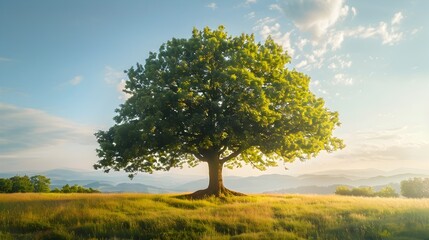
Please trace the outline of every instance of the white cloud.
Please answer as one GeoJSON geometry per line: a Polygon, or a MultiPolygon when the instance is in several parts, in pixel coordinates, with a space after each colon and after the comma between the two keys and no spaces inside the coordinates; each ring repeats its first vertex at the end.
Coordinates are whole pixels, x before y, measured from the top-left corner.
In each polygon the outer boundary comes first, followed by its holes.
{"type": "Polygon", "coordinates": [[[411,35],[415,35],[416,34],[422,30],[422,27],[418,27],[420,28],[415,28],[411,31],[411,35]]]}
{"type": "Polygon", "coordinates": [[[355,7],[352,7],[351,9],[353,16],[356,16],[357,15],[357,11],[355,7]]]}
{"type": "Polygon", "coordinates": [[[349,55],[343,56],[339,56],[335,55],[329,59],[330,64],[328,66],[329,69],[341,69],[350,68],[352,64],[352,62],[349,58],[349,55]]]}
{"type": "Polygon", "coordinates": [[[283,12],[282,8],[277,4],[271,4],[269,7],[270,10],[275,10],[276,11],[283,12]]]}
{"type": "Polygon", "coordinates": [[[349,77],[344,74],[340,73],[334,75],[334,80],[333,78],[332,84],[337,85],[353,85],[353,79],[349,77]]]}
{"type": "Polygon", "coordinates": [[[366,39],[367,38],[381,38],[382,40],[382,44],[393,45],[401,40],[402,40],[403,34],[403,33],[398,31],[397,29],[393,27],[389,27],[387,23],[381,21],[377,27],[360,27],[347,33],[349,36],[362,38],[366,39]]]}
{"type": "Polygon", "coordinates": [[[308,63],[306,60],[303,60],[297,64],[296,65],[295,67],[297,68],[301,68],[306,66],[308,63]]]}
{"type": "Polygon", "coordinates": [[[311,85],[315,86],[319,86],[320,85],[320,81],[318,80],[313,80],[315,81],[311,81],[310,84],[311,85]]]}
{"type": "Polygon", "coordinates": [[[331,48],[333,51],[338,49],[341,48],[341,45],[344,40],[344,33],[342,32],[337,32],[333,34],[332,34],[329,36],[327,44],[331,46],[331,48]]]}
{"type": "Polygon", "coordinates": [[[105,66],[104,75],[104,81],[109,84],[116,84],[122,80],[122,79],[126,79],[127,75],[122,71],[119,71],[109,66],[105,66]]]}
{"type": "Polygon", "coordinates": [[[132,95],[125,92],[124,91],[126,84],[126,82],[123,78],[117,85],[116,90],[117,88],[117,91],[121,93],[121,96],[119,98],[123,100],[126,100],[132,96],[132,95]]]}
{"type": "Polygon", "coordinates": [[[249,19],[252,19],[256,17],[256,13],[255,12],[251,12],[245,15],[245,17],[249,19]]]}
{"type": "MultiPolygon", "coordinates": [[[[302,54],[304,46],[309,42],[298,36],[298,40],[294,44],[297,50],[302,51],[298,53],[303,55],[306,62],[305,69],[308,70],[315,68],[320,68],[323,66],[324,56],[328,53],[332,53],[341,48],[344,41],[348,38],[360,38],[364,39],[371,38],[380,38],[383,45],[394,45],[402,39],[403,33],[399,31],[396,25],[390,25],[380,21],[378,27],[365,27],[361,26],[350,30],[338,30],[332,29],[326,32],[323,36],[311,41],[311,48],[307,50],[312,52],[309,54],[302,54]]],[[[351,61],[347,61],[343,59],[338,59],[339,62],[332,62],[328,63],[328,68],[332,69],[343,68],[349,68],[351,65],[351,61]]],[[[392,19],[399,19],[401,15],[396,14],[392,19]]]]}
{"type": "Polygon", "coordinates": [[[389,129],[384,129],[361,131],[356,132],[344,137],[348,147],[341,151],[331,155],[331,158],[335,159],[338,163],[346,161],[349,165],[354,164],[367,167],[374,167],[379,168],[385,166],[392,168],[402,168],[412,166],[416,167],[427,166],[428,161],[427,157],[429,153],[429,142],[420,139],[418,134],[423,130],[418,127],[410,128],[406,126],[389,129]]]}
{"type": "Polygon", "coordinates": [[[336,64],[334,63],[330,63],[328,66],[329,69],[337,69],[338,68],[336,64]]]}
{"type": "Polygon", "coordinates": [[[22,108],[11,105],[0,103],[0,142],[0,162],[1,170],[6,171],[46,170],[56,168],[67,168],[90,169],[93,164],[97,161],[95,150],[97,146],[96,140],[93,134],[96,130],[96,127],[84,126],[76,123],[47,113],[40,110],[28,108],[22,108]]]}
{"type": "Polygon", "coordinates": [[[123,91],[125,88],[127,76],[123,71],[119,71],[109,66],[106,66],[105,68],[104,81],[108,84],[112,85],[116,85],[116,90],[121,94],[118,98],[124,100],[128,99],[131,95],[123,91]]]}
{"type": "MultiPolygon", "coordinates": [[[[380,22],[377,27],[369,26],[361,26],[350,29],[337,29],[336,24],[342,19],[350,15],[355,16],[357,13],[357,8],[346,5],[344,0],[310,0],[306,1],[298,0],[285,0],[277,4],[271,4],[269,9],[282,11],[287,19],[291,20],[299,31],[293,29],[286,33],[282,33],[280,22],[272,18],[265,18],[258,21],[254,30],[258,31],[264,39],[270,34],[275,41],[281,44],[292,56],[296,53],[304,58],[296,65],[303,67],[307,70],[323,67],[323,62],[326,54],[334,52],[340,49],[347,38],[360,38],[365,39],[372,38],[381,39],[382,45],[393,45],[398,42],[403,38],[403,34],[399,29],[399,24],[404,17],[402,13],[398,12],[392,17],[391,24],[384,22],[380,22]],[[311,34],[311,38],[304,38],[300,33],[307,32],[311,34]],[[293,33],[295,39],[291,40],[291,33],[293,33]],[[306,55],[304,51],[312,53],[306,55]],[[304,50],[305,45],[309,46],[304,50]]],[[[331,69],[339,68],[350,67],[351,63],[328,63],[331,69]]]]}
{"type": "Polygon", "coordinates": [[[12,61],[12,59],[4,57],[0,57],[0,62],[8,62],[12,61]]]}
{"type": "Polygon", "coordinates": [[[379,23],[377,27],[371,27],[373,26],[365,27],[361,26],[355,29],[344,31],[344,34],[349,37],[368,38],[380,38],[383,45],[393,45],[402,40],[403,36],[403,32],[400,31],[398,27],[399,24],[404,17],[401,12],[399,12],[394,14],[391,21],[390,25],[383,21],[379,23]]]}
{"type": "Polygon", "coordinates": [[[2,133],[0,137],[0,152],[4,153],[18,150],[53,145],[64,142],[71,142],[83,144],[94,143],[93,129],[79,125],[64,119],[51,115],[39,110],[27,108],[21,108],[11,105],[0,103],[0,131],[2,133]]]}
{"type": "Polygon", "coordinates": [[[393,25],[400,24],[400,23],[403,18],[403,16],[401,12],[397,12],[397,14],[396,12],[391,21],[392,26],[393,25]]]}
{"type": "Polygon", "coordinates": [[[70,84],[74,86],[78,85],[79,84],[80,84],[83,79],[83,77],[79,75],[77,76],[76,76],[70,80],[69,81],[70,84]]]}
{"type": "Polygon", "coordinates": [[[213,2],[211,3],[210,3],[205,7],[211,8],[213,10],[217,9],[217,4],[213,2]]]}
{"type": "Polygon", "coordinates": [[[350,59],[349,61],[340,59],[339,61],[341,68],[350,68],[352,64],[352,62],[350,59]]]}
{"type": "Polygon", "coordinates": [[[257,0],[246,0],[245,3],[245,4],[249,5],[247,4],[253,4],[257,2],[257,0]]]}
{"type": "Polygon", "coordinates": [[[267,17],[262,19],[258,20],[256,25],[253,29],[260,32],[258,33],[264,38],[262,39],[266,39],[270,36],[275,42],[283,47],[288,53],[291,57],[293,57],[295,52],[291,45],[291,39],[290,39],[292,31],[284,33],[283,34],[280,30],[281,25],[272,18],[267,17]]]}
{"type": "Polygon", "coordinates": [[[280,6],[285,14],[286,17],[291,19],[297,28],[305,32],[310,32],[316,39],[322,36],[330,28],[341,18],[347,16],[349,11],[349,6],[345,5],[343,0],[314,0],[310,1],[294,0],[284,1],[280,6]]]}
{"type": "Polygon", "coordinates": [[[309,42],[310,41],[304,38],[302,38],[298,40],[296,44],[297,48],[301,51],[303,51],[303,49],[309,42]]]}

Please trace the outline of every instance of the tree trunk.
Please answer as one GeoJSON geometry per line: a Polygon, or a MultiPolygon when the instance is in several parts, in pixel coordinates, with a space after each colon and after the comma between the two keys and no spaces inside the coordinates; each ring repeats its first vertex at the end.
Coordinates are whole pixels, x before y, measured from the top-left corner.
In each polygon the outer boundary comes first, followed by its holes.
{"type": "Polygon", "coordinates": [[[200,199],[212,196],[218,197],[231,195],[234,196],[244,196],[244,194],[238,192],[232,191],[226,188],[223,183],[223,178],[222,174],[223,164],[219,159],[211,159],[211,161],[208,161],[209,171],[209,184],[206,189],[197,191],[187,196],[192,199],[200,199]]]}
{"type": "Polygon", "coordinates": [[[209,184],[207,188],[208,192],[209,192],[216,196],[220,196],[225,190],[225,188],[223,184],[223,180],[222,171],[223,165],[224,164],[219,161],[210,161],[208,162],[209,170],[209,184]]]}

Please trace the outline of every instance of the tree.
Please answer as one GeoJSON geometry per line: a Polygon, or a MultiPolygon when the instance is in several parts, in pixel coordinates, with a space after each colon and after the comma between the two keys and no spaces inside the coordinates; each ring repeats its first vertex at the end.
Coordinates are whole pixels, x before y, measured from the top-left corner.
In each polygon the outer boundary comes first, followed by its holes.
{"type": "Polygon", "coordinates": [[[36,176],[32,176],[30,179],[31,182],[34,187],[34,192],[50,192],[50,179],[44,176],[40,175],[34,175],[36,176]]]}
{"type": "Polygon", "coordinates": [[[23,192],[21,193],[29,192],[33,192],[34,188],[34,187],[31,182],[29,177],[26,175],[22,177],[20,176],[15,176],[10,178],[10,179],[12,182],[12,192],[23,192]]]}
{"type": "Polygon", "coordinates": [[[422,198],[429,197],[429,178],[414,178],[410,179],[401,181],[401,193],[404,197],[413,198],[422,198]]]}
{"type": "Polygon", "coordinates": [[[173,167],[181,167],[186,163],[192,167],[201,162],[207,163],[209,168],[209,184],[207,189],[196,192],[190,197],[230,194],[238,194],[223,187],[222,167],[240,167],[244,164],[249,164],[258,169],[264,170],[268,167],[277,165],[279,161],[291,162],[297,159],[304,160],[316,156],[322,149],[331,152],[344,146],[341,140],[332,136],[332,132],[339,124],[338,113],[328,110],[324,104],[324,100],[315,96],[309,89],[310,78],[304,74],[284,67],[290,60],[289,55],[269,37],[264,43],[256,43],[253,35],[242,34],[236,37],[228,36],[221,25],[217,30],[212,30],[207,27],[201,31],[194,29],[190,39],[178,39],[174,38],[161,46],[158,53],[150,52],[144,66],[138,63],[127,71],[128,77],[124,91],[132,96],[116,110],[115,123],[108,131],[99,131],[95,134],[100,146],[97,150],[100,160],[94,165],[95,169],[102,169],[106,172],[123,169],[132,176],[139,171],[151,173],[160,170],[168,170],[173,167]]]}
{"type": "Polygon", "coordinates": [[[12,185],[13,185],[11,180],[10,179],[6,179],[0,178],[0,193],[8,193],[12,192],[12,185]]]}
{"type": "Polygon", "coordinates": [[[67,184],[63,186],[61,190],[62,193],[71,193],[71,189],[72,190],[69,184],[67,184]]]}

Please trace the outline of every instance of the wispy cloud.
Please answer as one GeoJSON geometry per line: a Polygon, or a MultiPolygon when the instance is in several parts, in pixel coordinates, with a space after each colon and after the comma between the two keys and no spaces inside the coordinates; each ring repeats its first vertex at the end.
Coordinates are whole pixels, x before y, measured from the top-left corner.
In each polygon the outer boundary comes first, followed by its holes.
{"type": "Polygon", "coordinates": [[[217,9],[217,4],[214,2],[212,2],[207,5],[205,6],[212,9],[213,10],[217,9]]]}
{"type": "Polygon", "coordinates": [[[94,135],[96,128],[91,126],[81,125],[66,119],[58,117],[37,109],[27,108],[23,108],[8,104],[0,103],[0,162],[1,170],[6,171],[45,170],[55,168],[62,168],[67,167],[85,169],[90,169],[97,159],[95,151],[97,144],[94,135]]]}
{"type": "Polygon", "coordinates": [[[117,90],[120,94],[119,98],[123,100],[125,100],[132,96],[131,95],[123,91],[125,88],[127,76],[123,71],[119,71],[109,66],[105,66],[104,80],[105,82],[110,85],[115,85],[117,90]]]}
{"type": "Polygon", "coordinates": [[[120,97],[119,98],[123,100],[126,100],[132,96],[132,95],[125,92],[124,91],[126,84],[126,82],[123,78],[117,85],[116,90],[117,88],[117,91],[121,93],[120,97]]]}
{"type": "Polygon", "coordinates": [[[339,73],[334,75],[334,78],[332,82],[335,85],[353,85],[353,79],[342,73],[339,73]]]}
{"type": "Polygon", "coordinates": [[[395,13],[395,14],[392,19],[391,22],[392,25],[400,24],[400,23],[404,17],[402,14],[402,12],[399,12],[395,13]]]}
{"type": "Polygon", "coordinates": [[[0,152],[4,153],[19,150],[44,146],[55,144],[61,142],[71,142],[84,144],[95,142],[92,134],[94,130],[87,127],[84,127],[64,119],[50,115],[45,112],[39,110],[28,108],[21,108],[11,105],[0,103],[0,130],[1,134],[0,139],[0,152]]]}
{"type": "Polygon", "coordinates": [[[254,31],[258,31],[261,36],[265,39],[267,39],[270,35],[274,41],[283,46],[283,48],[287,51],[290,56],[294,56],[295,51],[292,47],[290,37],[292,32],[290,32],[282,33],[280,29],[280,25],[275,19],[268,17],[258,20],[254,28],[253,29],[254,31]]]}
{"type": "Polygon", "coordinates": [[[252,19],[256,17],[256,13],[255,12],[251,12],[247,14],[244,16],[248,19],[252,19]]]}
{"type": "Polygon", "coordinates": [[[400,127],[382,129],[384,128],[361,131],[357,131],[340,136],[345,142],[347,146],[345,149],[329,154],[322,154],[317,158],[321,160],[320,167],[333,166],[338,169],[344,168],[345,169],[375,168],[379,169],[390,170],[401,168],[410,168],[408,167],[428,169],[429,161],[427,157],[429,153],[429,141],[420,135],[424,128],[418,127],[412,127],[402,126],[400,127]]]}
{"type": "MultiPolygon", "coordinates": [[[[403,39],[403,33],[400,29],[400,25],[404,18],[403,12],[398,12],[394,14],[390,21],[381,21],[375,26],[359,26],[349,29],[342,27],[338,24],[347,18],[356,16],[358,11],[355,7],[347,5],[344,0],[332,0],[328,1],[320,0],[311,0],[307,1],[295,0],[288,0],[269,5],[269,9],[279,11],[287,20],[291,21],[296,28],[286,32],[282,32],[283,19],[279,18],[274,18],[268,17],[259,19],[255,24],[254,31],[256,31],[265,39],[270,35],[275,41],[283,46],[288,52],[297,61],[295,67],[305,70],[318,69],[328,66],[329,69],[339,69],[351,67],[351,61],[339,61],[334,62],[328,59],[338,50],[341,49],[344,42],[348,39],[352,38],[369,39],[369,38],[380,39],[382,45],[394,45],[403,39]]],[[[344,78],[344,75],[337,75],[336,82],[342,82],[351,83],[350,79],[344,78]]]]}
{"type": "Polygon", "coordinates": [[[81,83],[83,79],[84,78],[80,75],[73,77],[72,79],[68,81],[71,85],[75,86],[81,83]]]}
{"type": "Polygon", "coordinates": [[[360,26],[360,27],[345,32],[346,35],[350,37],[365,38],[363,39],[370,38],[380,38],[383,45],[393,45],[399,42],[403,37],[403,32],[400,31],[398,26],[403,18],[402,12],[397,12],[393,17],[390,24],[383,22],[379,22],[378,26],[374,27],[373,26],[367,27],[360,26]]]}
{"type": "Polygon", "coordinates": [[[329,69],[344,69],[349,68],[352,66],[352,62],[349,58],[351,57],[349,55],[341,56],[335,55],[329,59],[330,64],[328,66],[329,69]]]}
{"type": "Polygon", "coordinates": [[[12,61],[12,59],[4,57],[0,57],[0,62],[8,62],[12,61]]]}
{"type": "Polygon", "coordinates": [[[115,69],[110,66],[105,66],[104,73],[104,81],[108,84],[116,84],[127,77],[124,71],[120,71],[115,69]]]}

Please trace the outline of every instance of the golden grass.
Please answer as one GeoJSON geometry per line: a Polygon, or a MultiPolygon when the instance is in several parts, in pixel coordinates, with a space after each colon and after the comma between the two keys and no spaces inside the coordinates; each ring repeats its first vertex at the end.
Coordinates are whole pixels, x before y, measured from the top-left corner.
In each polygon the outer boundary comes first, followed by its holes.
{"type": "Polygon", "coordinates": [[[0,239],[334,239],[429,239],[429,199],[399,199],[332,196],[294,195],[253,195],[242,197],[233,197],[221,199],[211,198],[204,200],[185,200],[173,194],[154,195],[148,194],[47,194],[28,193],[24,194],[0,194],[0,239]]]}

